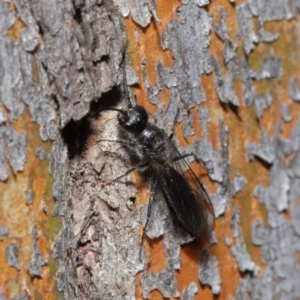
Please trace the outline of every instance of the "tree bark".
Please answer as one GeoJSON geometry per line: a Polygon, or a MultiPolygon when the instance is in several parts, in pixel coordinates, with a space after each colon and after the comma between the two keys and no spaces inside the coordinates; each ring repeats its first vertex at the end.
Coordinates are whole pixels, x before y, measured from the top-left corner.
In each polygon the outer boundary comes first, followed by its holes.
{"type": "Polygon", "coordinates": [[[0,187],[2,199],[0,209],[0,299],[170,299],[260,299],[300,299],[299,277],[300,215],[300,141],[299,40],[298,15],[300,4],[298,0],[250,1],[161,1],[145,0],[133,2],[117,0],[109,1],[52,1],[16,0],[12,2],[3,1],[0,11],[0,136],[0,187]],[[122,52],[126,39],[128,43],[125,65],[130,99],[145,107],[154,123],[169,135],[174,134],[173,140],[181,154],[194,153],[186,158],[210,195],[216,218],[215,230],[209,241],[204,238],[194,240],[174,223],[174,217],[159,191],[153,191],[154,198],[144,240],[142,236],[147,217],[150,177],[135,172],[116,180],[134,166],[122,144],[106,140],[119,140],[118,113],[104,108],[128,108],[125,92],[122,52]]]}

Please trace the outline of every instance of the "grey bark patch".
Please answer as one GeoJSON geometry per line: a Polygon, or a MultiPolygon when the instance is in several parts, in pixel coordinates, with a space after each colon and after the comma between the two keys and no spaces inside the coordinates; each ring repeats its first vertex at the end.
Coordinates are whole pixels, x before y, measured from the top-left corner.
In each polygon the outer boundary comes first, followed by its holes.
{"type": "Polygon", "coordinates": [[[22,171],[24,169],[24,165],[26,161],[27,157],[27,134],[25,133],[19,135],[15,132],[14,131],[10,133],[14,136],[8,141],[8,147],[12,149],[12,151],[8,158],[8,160],[13,170],[13,171],[15,175],[18,171],[22,171]]]}
{"type": "Polygon", "coordinates": [[[237,65],[235,61],[233,60],[232,60],[227,63],[228,71],[226,78],[224,79],[223,73],[219,63],[217,59],[211,56],[209,60],[214,74],[214,84],[219,98],[221,102],[226,103],[231,103],[236,106],[239,106],[239,102],[234,90],[234,80],[238,73],[237,65]]]}
{"type": "Polygon", "coordinates": [[[289,113],[289,105],[286,103],[282,103],[280,108],[281,114],[281,119],[282,117],[283,121],[288,122],[292,121],[292,118],[289,113]]]}
{"type": "Polygon", "coordinates": [[[1,17],[2,15],[0,22],[0,29],[1,35],[5,35],[6,34],[8,29],[14,24],[15,20],[14,14],[13,14],[12,10],[11,10],[8,2],[3,2],[3,4],[1,7],[1,17]]]}
{"type": "Polygon", "coordinates": [[[180,246],[180,244],[169,234],[170,235],[165,235],[163,240],[164,244],[164,252],[167,258],[168,262],[175,270],[179,270],[181,266],[180,246]]]}
{"type": "Polygon", "coordinates": [[[181,0],[182,4],[187,4],[192,3],[197,5],[201,7],[206,5],[209,4],[210,0],[194,0],[190,1],[186,0],[181,0]]]}
{"type": "Polygon", "coordinates": [[[7,151],[6,153],[7,148],[5,144],[3,139],[0,139],[0,179],[1,181],[5,181],[7,180],[9,175],[8,170],[6,166],[6,161],[5,159],[7,155],[7,151]]]}
{"type": "Polygon", "coordinates": [[[266,100],[258,95],[256,92],[253,93],[254,97],[254,101],[256,114],[259,120],[260,119],[263,117],[263,116],[268,106],[266,100]]]}
{"type": "Polygon", "coordinates": [[[256,94],[255,88],[252,85],[252,80],[250,67],[248,65],[247,61],[245,57],[242,57],[240,60],[239,64],[240,66],[240,72],[243,84],[243,98],[245,103],[248,107],[252,105],[254,101],[256,94]]]}
{"type": "Polygon", "coordinates": [[[179,297],[180,295],[177,289],[177,286],[175,272],[171,266],[167,265],[165,269],[160,273],[155,273],[146,271],[142,272],[141,277],[140,276],[143,289],[143,297],[148,299],[149,295],[149,294],[152,290],[157,289],[162,293],[164,297],[179,297]]]}
{"type": "Polygon", "coordinates": [[[231,183],[231,191],[233,196],[234,196],[241,191],[243,191],[245,188],[247,184],[247,179],[239,173],[236,173],[236,174],[232,182],[231,183]]]}
{"type": "Polygon", "coordinates": [[[195,134],[193,126],[193,121],[192,116],[189,112],[188,114],[185,114],[183,118],[183,123],[182,128],[185,136],[193,136],[195,134]]]}
{"type": "Polygon", "coordinates": [[[33,244],[33,248],[31,260],[28,266],[29,273],[31,277],[31,278],[38,277],[42,277],[42,266],[45,266],[48,262],[49,261],[45,258],[43,256],[39,248],[37,243],[38,237],[35,227],[31,228],[32,234],[34,240],[33,244]]]}
{"type": "Polygon", "coordinates": [[[200,257],[198,275],[200,282],[205,285],[209,285],[212,289],[212,293],[216,295],[220,293],[221,287],[221,281],[219,272],[218,268],[218,264],[217,257],[215,256],[211,256],[206,248],[201,251],[200,257]]]}
{"type": "Polygon", "coordinates": [[[173,53],[174,60],[173,73],[177,80],[177,86],[180,97],[183,101],[187,110],[195,105],[205,101],[206,97],[200,80],[199,79],[207,67],[209,58],[206,48],[209,44],[209,34],[212,28],[212,18],[205,10],[194,4],[189,3],[177,9],[177,13],[179,17],[179,21],[172,20],[167,24],[167,29],[163,34],[163,39],[162,44],[163,48],[169,48],[173,53]],[[200,63],[198,64],[190,63],[196,59],[200,63]]]}
{"type": "Polygon", "coordinates": [[[247,287],[248,289],[248,283],[246,279],[242,279],[239,284],[238,289],[237,289],[235,297],[231,298],[231,300],[250,300],[250,298],[248,294],[247,287]]]}
{"type": "Polygon", "coordinates": [[[294,178],[291,183],[291,189],[289,194],[290,204],[290,210],[292,218],[292,224],[295,231],[298,236],[300,236],[300,207],[297,201],[299,199],[300,195],[300,179],[298,178],[294,178]]]}
{"type": "Polygon", "coordinates": [[[187,148],[192,150],[192,151],[197,157],[199,159],[205,163],[209,173],[210,178],[218,182],[222,182],[223,180],[223,172],[222,159],[220,151],[214,151],[211,142],[207,140],[203,140],[205,141],[196,141],[191,147],[187,148]]]}
{"type": "Polygon", "coordinates": [[[232,253],[235,258],[238,265],[239,270],[242,272],[250,272],[254,274],[255,275],[257,275],[259,268],[251,259],[246,247],[242,234],[239,229],[238,239],[236,244],[231,250],[232,253]]]}
{"type": "Polygon", "coordinates": [[[182,296],[182,300],[194,300],[195,294],[198,293],[198,288],[195,282],[191,282],[189,286],[185,288],[184,288],[182,296]]]}
{"type": "Polygon", "coordinates": [[[11,300],[28,300],[29,299],[29,295],[27,293],[24,295],[18,295],[12,298],[11,300]]]}
{"type": "Polygon", "coordinates": [[[223,57],[226,64],[237,56],[236,55],[237,46],[234,44],[228,39],[225,40],[225,41],[223,53],[223,57]]]}
{"type": "Polygon", "coordinates": [[[30,189],[30,190],[27,191],[26,196],[26,204],[29,205],[33,203],[34,197],[34,191],[30,189]]]}
{"type": "Polygon", "coordinates": [[[297,102],[300,101],[300,93],[299,88],[296,77],[291,77],[290,80],[290,87],[288,93],[288,95],[292,100],[297,102]]]}
{"type": "Polygon", "coordinates": [[[254,299],[258,299],[256,300],[263,299],[273,299],[273,296],[277,294],[278,293],[278,289],[272,277],[272,269],[269,267],[267,267],[264,272],[261,278],[250,278],[246,281],[248,281],[247,287],[248,285],[248,292],[252,297],[254,299]]]}
{"type": "Polygon", "coordinates": [[[296,15],[299,10],[300,12],[300,4],[299,0],[292,0],[290,3],[291,10],[294,18],[295,16],[296,15]]]}
{"type": "Polygon", "coordinates": [[[2,37],[0,40],[0,50],[2,58],[0,62],[0,67],[2,71],[0,75],[0,79],[1,89],[0,94],[1,102],[6,108],[9,112],[8,117],[11,122],[16,119],[24,112],[24,104],[22,101],[18,101],[12,100],[18,97],[18,99],[22,97],[22,80],[19,80],[20,76],[22,79],[22,69],[26,66],[22,64],[22,55],[19,50],[19,48],[6,38],[2,37]],[[13,91],[16,90],[16,92],[13,91]]]}
{"type": "Polygon", "coordinates": [[[15,175],[17,172],[22,171],[27,158],[27,137],[26,133],[19,134],[10,126],[0,125],[0,135],[1,139],[0,146],[0,152],[1,156],[0,161],[0,179],[4,181],[8,179],[8,171],[6,167],[6,162],[8,162],[12,168],[15,175]]]}
{"type": "Polygon", "coordinates": [[[156,13],[155,8],[155,1],[151,0],[136,1],[130,2],[122,0],[114,0],[114,4],[118,7],[123,17],[127,17],[131,11],[133,20],[137,23],[143,27],[145,27],[150,23],[151,19],[152,15],[156,21],[156,22],[160,23],[160,21],[156,13]]]}
{"type": "Polygon", "coordinates": [[[18,270],[22,269],[21,268],[19,260],[19,247],[17,243],[13,242],[11,242],[6,248],[6,255],[7,261],[10,266],[15,268],[18,270]]]}
{"type": "Polygon", "coordinates": [[[261,279],[257,278],[249,281],[250,285],[248,290],[255,295],[257,299],[262,299],[263,296],[268,296],[271,300],[275,294],[281,298],[278,299],[294,299],[298,297],[299,293],[298,285],[295,281],[295,276],[298,277],[300,269],[297,263],[295,238],[291,224],[282,216],[278,214],[277,219],[278,228],[270,228],[270,230],[265,232],[266,238],[263,238],[263,244],[261,250],[262,259],[264,263],[268,265],[261,279]],[[277,243],[279,239],[281,243],[277,243]],[[264,284],[269,283],[267,286],[264,284]],[[288,247],[285,245],[291,245],[288,247]]]}
{"type": "Polygon", "coordinates": [[[276,146],[275,141],[275,137],[269,139],[266,134],[265,130],[261,127],[260,131],[261,135],[261,144],[255,143],[248,143],[247,146],[247,152],[250,159],[253,159],[253,155],[258,157],[264,161],[270,164],[275,160],[275,148],[276,146]]]}
{"type": "Polygon", "coordinates": [[[261,22],[275,21],[276,20],[280,21],[284,19],[289,19],[291,16],[288,4],[285,0],[279,0],[273,5],[269,5],[268,3],[264,2],[258,2],[256,3],[257,7],[257,14],[261,22]]]}
{"type": "Polygon", "coordinates": [[[265,31],[264,24],[261,22],[259,22],[259,41],[262,42],[272,42],[278,39],[280,35],[278,34],[280,33],[272,33],[266,30],[265,31]]]}
{"type": "Polygon", "coordinates": [[[22,30],[21,34],[21,38],[23,46],[25,51],[29,52],[33,52],[38,46],[40,41],[40,36],[38,32],[35,27],[31,26],[32,27],[27,27],[22,30]]]}
{"type": "Polygon", "coordinates": [[[225,243],[227,246],[231,246],[233,241],[234,240],[230,237],[226,236],[225,239],[225,243]]]}
{"type": "Polygon", "coordinates": [[[211,179],[223,184],[224,186],[224,190],[229,191],[229,181],[228,164],[227,160],[228,156],[228,129],[223,120],[219,120],[221,149],[216,151],[213,150],[213,146],[209,140],[196,141],[190,146],[186,150],[187,152],[194,153],[197,158],[205,163],[208,170],[208,173],[211,179]]]}
{"type": "Polygon", "coordinates": [[[55,240],[53,244],[52,255],[53,258],[56,258],[63,259],[64,254],[65,250],[66,244],[63,238],[64,238],[63,233],[61,230],[55,238],[55,240]]]}
{"type": "Polygon", "coordinates": [[[208,139],[208,130],[207,125],[210,121],[209,113],[207,108],[199,108],[198,111],[198,115],[201,122],[201,130],[202,136],[206,139],[208,139]]]}
{"type": "Polygon", "coordinates": [[[237,76],[239,72],[238,71],[237,65],[235,61],[232,60],[227,63],[228,71],[227,75],[224,82],[224,98],[227,100],[225,101],[234,105],[235,106],[240,106],[238,98],[234,90],[234,81],[237,76]]]}
{"type": "Polygon", "coordinates": [[[126,68],[125,68],[127,84],[129,85],[133,85],[138,83],[139,81],[139,79],[135,71],[129,64],[128,60],[126,60],[126,68]]]}
{"type": "Polygon", "coordinates": [[[140,39],[141,35],[139,30],[137,29],[135,29],[134,34],[135,37],[137,42],[140,43],[140,39]]]}
{"type": "Polygon", "coordinates": [[[170,90],[170,100],[166,110],[165,111],[164,117],[166,125],[165,127],[167,135],[168,134],[169,135],[172,133],[174,133],[174,125],[176,118],[177,120],[180,104],[180,99],[178,91],[176,88],[172,87],[170,90]]]}
{"type": "Polygon", "coordinates": [[[174,75],[172,70],[164,66],[163,66],[161,62],[157,62],[156,65],[156,67],[157,73],[159,77],[157,81],[157,86],[159,90],[161,90],[165,87],[171,88],[172,87],[176,87],[178,83],[177,80],[177,79],[174,75]]]}
{"type": "Polygon", "coordinates": [[[268,230],[264,229],[264,228],[260,220],[256,220],[255,222],[251,224],[251,235],[253,244],[256,245],[260,246],[267,242],[268,240],[268,230]]]}
{"type": "Polygon", "coordinates": [[[294,154],[290,162],[288,172],[289,176],[293,177],[300,178],[300,152],[298,152],[294,154]]]}
{"type": "Polygon", "coordinates": [[[6,121],[6,117],[1,107],[0,110],[0,125],[1,125],[6,121]]]}
{"type": "Polygon", "coordinates": [[[212,201],[213,206],[215,215],[216,218],[224,213],[226,209],[226,206],[230,199],[228,196],[228,194],[223,188],[219,186],[214,194],[210,196],[212,201]]]}
{"type": "Polygon", "coordinates": [[[6,300],[6,299],[3,294],[1,290],[0,292],[0,300],[6,300]]]}
{"type": "Polygon", "coordinates": [[[219,23],[214,25],[214,29],[218,36],[224,41],[228,40],[227,27],[227,15],[226,11],[224,7],[220,7],[220,19],[219,23]]]}
{"type": "Polygon", "coordinates": [[[250,10],[252,14],[252,15],[257,17],[258,15],[258,8],[257,1],[255,0],[248,0],[247,2],[250,10]]]}
{"type": "MultiPolygon", "coordinates": [[[[283,164],[277,159],[273,164],[271,168],[270,174],[271,178],[270,184],[267,188],[260,185],[257,186],[254,191],[254,195],[260,199],[260,202],[265,204],[267,209],[269,213],[273,214],[273,209],[275,209],[279,212],[286,210],[288,206],[288,193],[290,189],[290,180],[283,164]]],[[[269,223],[272,227],[271,221],[272,219],[270,214],[269,216],[269,223]]]]}
{"type": "Polygon", "coordinates": [[[0,225],[0,241],[4,240],[3,239],[3,236],[6,235],[8,235],[8,230],[6,226],[4,225],[0,225]]]}
{"type": "MultiPolygon", "coordinates": [[[[162,235],[163,233],[163,220],[165,217],[165,215],[160,216],[162,210],[154,203],[153,202],[153,206],[151,209],[151,213],[157,217],[155,219],[150,217],[146,230],[146,234],[151,238],[156,238],[162,235]]],[[[148,204],[145,205],[140,208],[140,219],[141,223],[145,226],[147,219],[148,204]]]]}
{"type": "Polygon", "coordinates": [[[251,77],[256,80],[259,81],[264,79],[275,78],[279,80],[281,78],[282,74],[282,62],[283,62],[282,58],[278,57],[275,56],[270,54],[263,58],[260,69],[259,71],[252,71],[251,73],[251,77]]]}
{"type": "Polygon", "coordinates": [[[45,151],[41,148],[40,147],[36,147],[38,148],[35,148],[35,154],[41,162],[42,161],[45,159],[46,155],[45,151]]]}
{"type": "Polygon", "coordinates": [[[241,4],[237,6],[236,7],[237,15],[240,32],[244,40],[244,48],[247,55],[249,54],[254,47],[254,43],[258,43],[258,37],[254,32],[254,30],[252,22],[252,15],[250,10],[248,4],[241,4]]]}
{"type": "Polygon", "coordinates": [[[56,200],[55,206],[52,213],[53,216],[59,216],[57,215],[63,216],[66,210],[66,201],[64,201],[65,197],[69,197],[69,192],[66,188],[66,184],[68,176],[69,170],[69,166],[67,160],[67,150],[64,146],[62,141],[59,137],[54,143],[51,155],[53,166],[54,172],[53,177],[54,175],[54,182],[52,188],[52,193],[56,200]]]}
{"type": "Polygon", "coordinates": [[[232,234],[234,238],[238,237],[239,233],[240,214],[240,207],[238,206],[235,210],[235,211],[231,219],[231,226],[232,234]]]}

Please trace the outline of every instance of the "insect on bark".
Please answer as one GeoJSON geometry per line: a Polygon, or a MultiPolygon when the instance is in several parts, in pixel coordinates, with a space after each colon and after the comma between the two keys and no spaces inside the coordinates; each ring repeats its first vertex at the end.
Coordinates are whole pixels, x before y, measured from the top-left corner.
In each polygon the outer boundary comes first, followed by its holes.
{"type": "MultiPolygon", "coordinates": [[[[123,52],[123,63],[124,81],[123,79],[124,92],[128,106],[127,110],[116,108],[109,108],[104,110],[111,110],[118,111],[118,120],[120,128],[120,140],[103,140],[101,141],[119,142],[125,146],[136,166],[130,169],[123,175],[114,180],[117,180],[135,170],[143,174],[149,174],[151,177],[150,189],[159,188],[175,220],[180,224],[182,228],[194,238],[208,235],[214,228],[214,223],[215,217],[213,207],[209,197],[203,186],[185,160],[186,155],[181,155],[164,130],[149,121],[148,114],[143,106],[137,105],[133,106],[130,101],[126,79],[125,66],[126,46],[123,52]]],[[[147,219],[144,230],[146,230],[151,211],[151,203],[156,200],[150,197],[148,206],[147,219]]]]}

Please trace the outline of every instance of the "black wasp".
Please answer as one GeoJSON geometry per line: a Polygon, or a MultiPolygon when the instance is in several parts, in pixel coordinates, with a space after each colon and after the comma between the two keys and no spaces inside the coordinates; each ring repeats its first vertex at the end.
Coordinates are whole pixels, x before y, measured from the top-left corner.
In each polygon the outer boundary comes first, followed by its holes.
{"type": "MultiPolygon", "coordinates": [[[[184,158],[185,156],[181,155],[171,140],[164,131],[148,121],[148,114],[143,106],[138,105],[132,106],[129,99],[125,73],[125,52],[123,57],[124,79],[124,92],[128,102],[128,109],[124,110],[116,108],[110,108],[107,110],[114,110],[119,112],[118,117],[120,127],[120,140],[114,141],[122,143],[127,149],[137,166],[132,168],[117,180],[135,170],[141,173],[148,173],[151,177],[151,185],[150,189],[159,188],[171,212],[182,227],[193,237],[198,237],[209,234],[214,228],[214,220],[215,218],[212,204],[207,193],[201,183],[188,165],[184,158]]],[[[148,208],[148,219],[150,214],[152,197],[150,197],[148,208]]],[[[148,220],[147,220],[145,227],[146,228],[148,220]]]]}

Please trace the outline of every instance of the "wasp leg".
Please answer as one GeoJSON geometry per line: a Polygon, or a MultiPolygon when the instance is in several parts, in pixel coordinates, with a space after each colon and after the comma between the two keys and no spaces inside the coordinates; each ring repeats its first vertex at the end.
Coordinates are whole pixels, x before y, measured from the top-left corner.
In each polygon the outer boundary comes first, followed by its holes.
{"type": "Polygon", "coordinates": [[[195,155],[193,154],[195,153],[189,153],[184,155],[183,155],[176,157],[175,156],[174,162],[184,159],[186,157],[190,156],[194,156],[194,157],[197,162],[197,159],[195,155]]]}
{"type": "Polygon", "coordinates": [[[149,164],[140,164],[142,165],[138,165],[129,169],[127,172],[120,176],[112,180],[107,182],[108,183],[110,183],[118,180],[128,175],[134,171],[140,168],[142,168],[148,165],[149,164]]]}
{"type": "Polygon", "coordinates": [[[212,171],[213,169],[214,168],[210,168],[206,167],[205,162],[198,158],[197,157],[194,153],[190,153],[180,156],[176,157],[173,162],[174,162],[184,159],[184,158],[189,156],[193,156],[196,162],[200,164],[204,169],[205,167],[208,171],[212,171]]]}
{"type": "Polygon", "coordinates": [[[139,167],[138,166],[130,168],[127,172],[120,176],[114,179],[107,182],[107,183],[111,183],[116,181],[128,175],[134,171],[139,167]]]}

